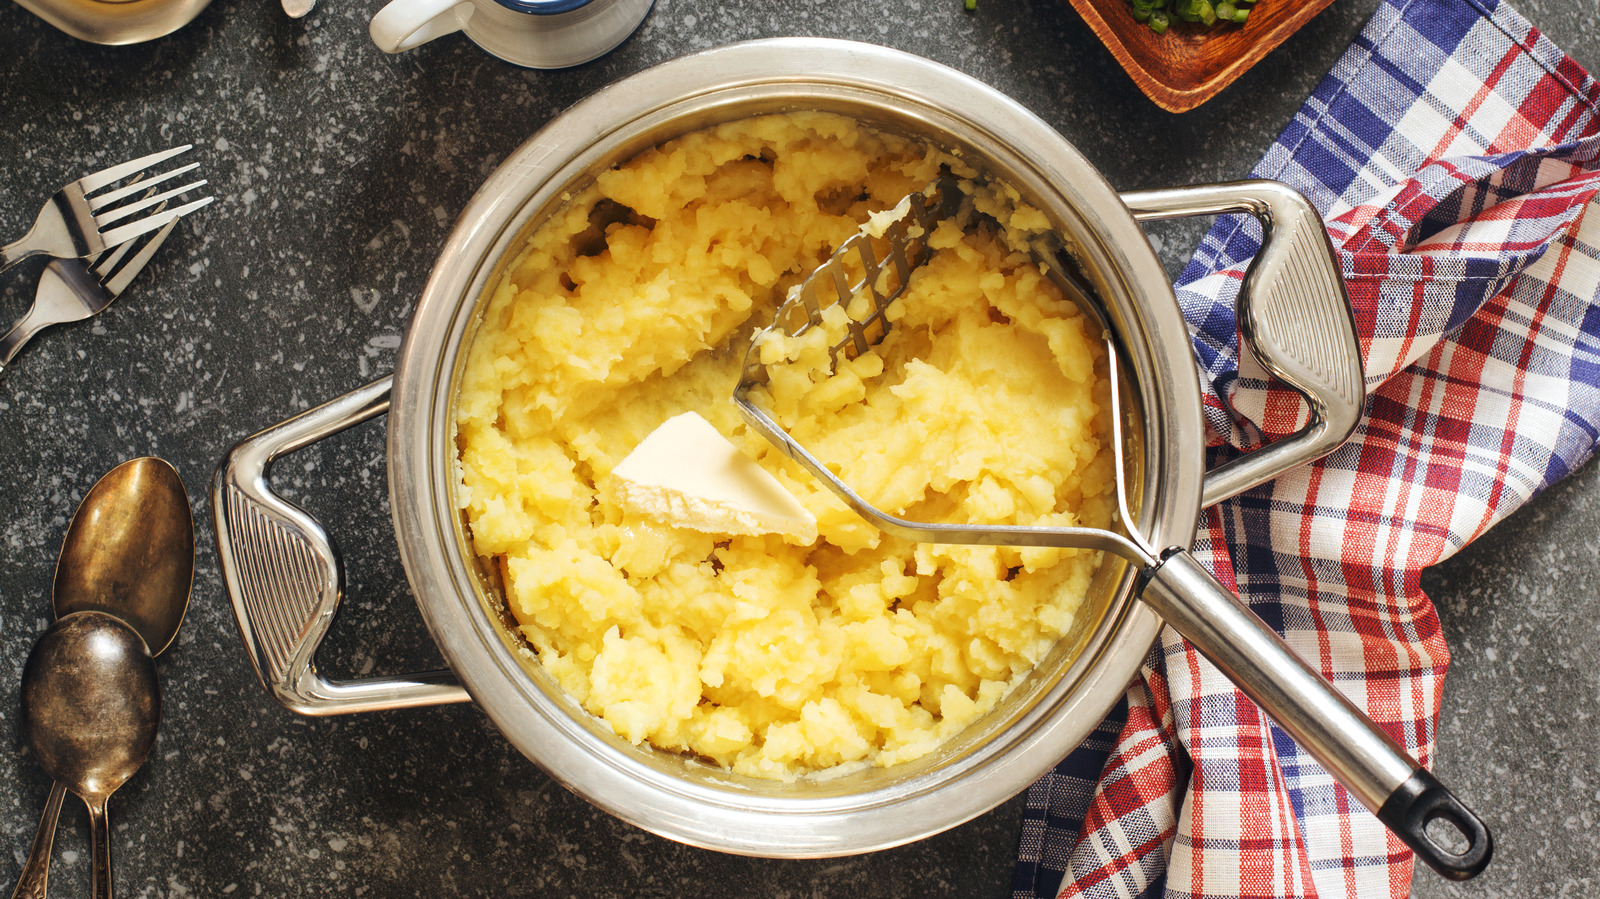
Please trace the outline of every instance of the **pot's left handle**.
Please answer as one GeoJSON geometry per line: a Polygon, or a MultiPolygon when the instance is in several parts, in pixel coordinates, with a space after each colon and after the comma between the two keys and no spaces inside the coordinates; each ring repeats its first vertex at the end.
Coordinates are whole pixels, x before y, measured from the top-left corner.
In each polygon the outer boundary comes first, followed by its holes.
{"type": "Polygon", "coordinates": [[[328,533],[303,510],[273,493],[265,478],[273,460],[384,413],[389,409],[391,379],[384,378],[241,441],[224,457],[212,482],[211,499],[221,570],[246,648],[260,681],[279,702],[296,713],[317,716],[470,701],[470,697],[449,671],[332,682],[318,674],[314,658],[343,597],[344,575],[338,550],[328,533]]]}
{"type": "Polygon", "coordinates": [[[1121,193],[1121,198],[1139,222],[1198,215],[1251,214],[1263,225],[1263,245],[1246,269],[1237,304],[1240,330],[1245,342],[1266,371],[1301,394],[1311,408],[1307,424],[1294,434],[1236,458],[1207,473],[1202,502],[1207,507],[1276,477],[1283,472],[1332,452],[1347,440],[1360,422],[1366,396],[1360,344],[1338,261],[1319,212],[1301,193],[1277,181],[1254,180],[1228,183],[1121,193]]]}

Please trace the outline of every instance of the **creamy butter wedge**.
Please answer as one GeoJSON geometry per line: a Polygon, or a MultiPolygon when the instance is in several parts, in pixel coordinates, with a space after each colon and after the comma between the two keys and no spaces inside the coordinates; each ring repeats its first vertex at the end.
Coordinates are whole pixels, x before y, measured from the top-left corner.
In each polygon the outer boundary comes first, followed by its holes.
{"type": "Polygon", "coordinates": [[[687,412],[666,420],[634,448],[613,471],[615,498],[623,510],[669,526],[714,534],[758,536],[775,533],[803,546],[817,539],[816,519],[780,482],[743,453],[697,412],[687,412]]]}

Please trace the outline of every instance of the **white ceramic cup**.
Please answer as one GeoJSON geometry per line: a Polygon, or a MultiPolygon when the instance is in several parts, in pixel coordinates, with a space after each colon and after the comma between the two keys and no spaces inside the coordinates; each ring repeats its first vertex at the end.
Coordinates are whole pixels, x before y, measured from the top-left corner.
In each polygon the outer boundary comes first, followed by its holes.
{"type": "Polygon", "coordinates": [[[436,38],[460,31],[490,54],[512,63],[530,68],[551,69],[574,66],[603,55],[627,38],[638,27],[654,0],[392,0],[372,18],[368,32],[378,47],[389,54],[411,49],[436,38]]]}

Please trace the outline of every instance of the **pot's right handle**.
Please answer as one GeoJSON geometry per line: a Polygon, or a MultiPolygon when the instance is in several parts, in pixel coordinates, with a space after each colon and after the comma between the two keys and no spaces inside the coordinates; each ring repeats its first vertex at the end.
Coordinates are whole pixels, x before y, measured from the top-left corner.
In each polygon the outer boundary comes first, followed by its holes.
{"type": "Polygon", "coordinates": [[[344,577],[341,558],[329,534],[303,510],[273,493],[265,477],[275,459],[388,411],[391,379],[384,378],[243,440],[224,457],[212,482],[211,497],[221,570],[246,648],[260,681],[279,702],[296,713],[316,716],[469,701],[470,697],[449,671],[332,682],[318,674],[314,658],[342,599],[344,577]]]}
{"type": "Polygon", "coordinates": [[[1238,299],[1240,332],[1264,370],[1302,394],[1311,409],[1307,424],[1293,435],[1240,456],[1208,473],[1201,502],[1207,507],[1274,478],[1286,470],[1328,454],[1348,439],[1359,423],[1366,398],[1361,353],[1352,312],[1335,253],[1318,211],[1301,193],[1282,183],[1262,180],[1122,193],[1121,198],[1139,222],[1198,215],[1249,214],[1261,221],[1264,243],[1246,270],[1238,299]]]}
{"type": "Polygon", "coordinates": [[[1489,863],[1493,849],[1492,835],[1482,821],[1341,693],[1303,662],[1293,650],[1185,551],[1169,549],[1156,567],[1145,572],[1140,598],[1188,640],[1429,866],[1452,881],[1476,877],[1489,863]],[[1454,827],[1460,837],[1447,846],[1428,826],[1440,818],[1454,827]]]}

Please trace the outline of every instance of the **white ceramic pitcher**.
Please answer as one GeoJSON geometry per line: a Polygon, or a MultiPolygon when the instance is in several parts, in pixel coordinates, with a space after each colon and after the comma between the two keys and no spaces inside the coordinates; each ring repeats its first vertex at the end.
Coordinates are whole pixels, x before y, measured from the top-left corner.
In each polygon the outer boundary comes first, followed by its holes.
{"type": "Polygon", "coordinates": [[[512,63],[529,68],[552,69],[577,65],[603,55],[627,38],[638,27],[654,0],[392,0],[372,18],[368,32],[378,47],[387,53],[398,53],[460,30],[490,54],[512,63]]]}

